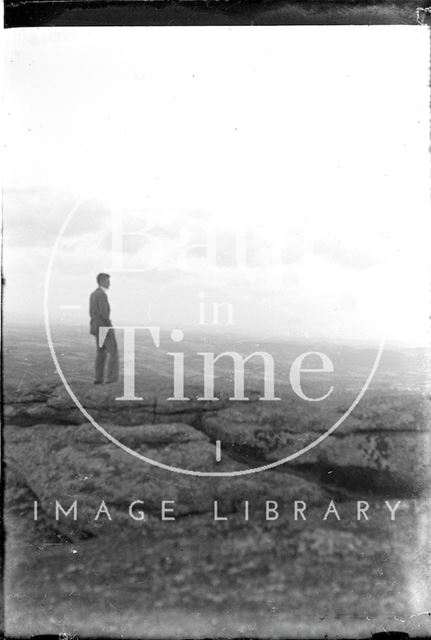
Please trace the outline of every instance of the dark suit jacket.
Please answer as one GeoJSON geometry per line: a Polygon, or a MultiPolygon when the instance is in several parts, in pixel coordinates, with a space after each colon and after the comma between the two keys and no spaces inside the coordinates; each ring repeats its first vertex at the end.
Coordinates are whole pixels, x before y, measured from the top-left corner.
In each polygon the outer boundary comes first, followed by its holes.
{"type": "Polygon", "coordinates": [[[99,331],[99,327],[106,326],[112,326],[110,318],[110,307],[106,293],[99,287],[91,293],[90,298],[89,310],[90,316],[90,334],[95,335],[97,338],[99,331]]]}

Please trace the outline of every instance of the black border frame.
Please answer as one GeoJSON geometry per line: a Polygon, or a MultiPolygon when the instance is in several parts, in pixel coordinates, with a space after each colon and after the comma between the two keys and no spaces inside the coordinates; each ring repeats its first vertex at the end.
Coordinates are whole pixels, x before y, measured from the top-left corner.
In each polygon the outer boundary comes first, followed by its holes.
{"type": "Polygon", "coordinates": [[[153,0],[4,0],[4,28],[32,27],[111,26],[209,26],[274,25],[397,24],[431,24],[431,13],[424,11],[431,0],[376,0],[372,2],[366,0],[153,0]]]}

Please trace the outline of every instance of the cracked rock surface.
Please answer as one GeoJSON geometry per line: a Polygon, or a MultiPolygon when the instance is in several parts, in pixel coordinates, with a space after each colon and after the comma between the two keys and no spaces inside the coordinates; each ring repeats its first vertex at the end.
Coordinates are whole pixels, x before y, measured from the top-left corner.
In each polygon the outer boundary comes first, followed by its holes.
{"type": "Polygon", "coordinates": [[[139,403],[115,403],[116,388],[95,388],[77,380],[71,384],[86,408],[110,436],[134,452],[166,466],[201,472],[235,472],[240,475],[207,477],[175,473],[150,464],[119,447],[87,422],[58,382],[33,383],[17,391],[12,387],[5,392],[6,532],[6,612],[10,634],[66,633],[136,637],[269,636],[304,635],[304,630],[343,635],[347,627],[355,637],[383,628],[425,633],[429,620],[423,613],[430,586],[428,506],[429,463],[429,398],[423,393],[386,387],[369,393],[341,426],[314,448],[289,462],[260,473],[240,473],[282,459],[323,435],[329,419],[334,422],[348,410],[348,401],[335,404],[325,413],[301,411],[287,398],[271,408],[250,392],[250,403],[232,403],[222,392],[218,403],[200,402],[194,397],[185,404],[167,402],[168,390],[148,391],[139,403]],[[56,512],[56,500],[66,512],[76,501],[76,516],[56,512]],[[215,441],[222,442],[222,461],[216,462],[215,441]],[[358,500],[367,513],[358,521],[358,500]],[[396,520],[391,520],[391,508],[396,510],[396,520]]]}

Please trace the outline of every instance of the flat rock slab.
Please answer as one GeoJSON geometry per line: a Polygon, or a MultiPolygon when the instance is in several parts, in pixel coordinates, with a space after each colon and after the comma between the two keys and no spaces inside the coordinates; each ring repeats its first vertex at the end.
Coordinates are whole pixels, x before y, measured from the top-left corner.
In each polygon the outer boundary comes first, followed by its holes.
{"type": "MultiPolygon", "coordinates": [[[[229,401],[227,396],[215,402],[197,401],[197,395],[188,401],[173,401],[167,400],[172,394],[172,388],[161,385],[157,392],[150,391],[139,394],[139,400],[118,400],[124,393],[122,383],[103,385],[93,385],[71,380],[71,389],[85,410],[96,420],[104,422],[115,422],[124,426],[155,422],[168,422],[179,421],[193,424],[203,412],[210,411],[214,412],[228,406],[229,401]]],[[[61,384],[42,385],[30,391],[21,393],[11,389],[5,392],[5,414],[8,421],[22,426],[26,426],[43,422],[52,422],[58,424],[80,424],[85,418],[62,383],[61,384]]]]}
{"type": "MultiPolygon", "coordinates": [[[[202,416],[201,429],[213,440],[221,440],[228,451],[251,463],[265,465],[292,456],[286,467],[311,473],[316,479],[347,488],[393,495],[416,495],[425,492],[430,483],[429,456],[431,451],[430,400],[415,394],[375,396],[365,399],[343,423],[325,439],[321,424],[315,423],[293,422],[290,414],[284,417],[278,408],[274,412],[264,403],[257,403],[254,407],[227,408],[215,414],[208,413],[202,416]],[[301,449],[308,449],[299,456],[295,457],[301,449]]],[[[343,415],[341,408],[338,412],[339,417],[343,415]]]]}
{"type": "MultiPolygon", "coordinates": [[[[40,508],[54,518],[56,499],[67,510],[76,499],[78,515],[76,525],[72,520],[72,515],[66,518],[60,517],[60,522],[77,530],[100,532],[110,519],[103,513],[95,520],[101,501],[105,501],[113,521],[118,524],[133,523],[128,510],[133,501],[142,500],[143,504],[136,507],[160,519],[162,501],[172,501],[175,515],[179,517],[192,513],[213,513],[216,500],[220,515],[231,513],[243,508],[244,501],[263,504],[267,500],[306,500],[312,504],[322,501],[327,493],[314,483],[299,477],[271,472],[244,475],[237,477],[199,477],[179,474],[152,466],[116,446],[90,425],[72,426],[37,425],[27,429],[21,429],[11,426],[6,429],[6,463],[14,477],[8,485],[12,493],[18,477],[22,485],[27,486],[40,504],[40,508]]],[[[216,463],[214,446],[205,434],[183,423],[173,424],[144,425],[126,428],[110,425],[110,433],[135,451],[166,465],[206,472],[228,472],[246,470],[247,466],[226,456],[216,463]]]]}

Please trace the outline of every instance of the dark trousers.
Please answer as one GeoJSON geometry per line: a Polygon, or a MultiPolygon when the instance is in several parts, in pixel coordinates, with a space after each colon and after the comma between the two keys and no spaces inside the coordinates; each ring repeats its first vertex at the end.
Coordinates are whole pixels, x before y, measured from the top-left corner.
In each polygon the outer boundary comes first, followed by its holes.
{"type": "Polygon", "coordinates": [[[118,381],[119,373],[119,364],[118,349],[114,331],[111,329],[107,334],[103,345],[99,347],[98,342],[98,338],[96,335],[96,350],[97,348],[95,363],[95,383],[102,383],[104,379],[105,366],[107,365],[106,376],[106,382],[109,383],[118,381]]]}

